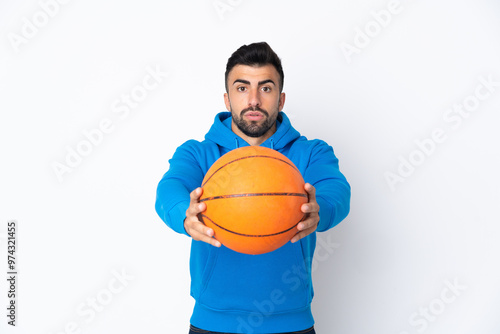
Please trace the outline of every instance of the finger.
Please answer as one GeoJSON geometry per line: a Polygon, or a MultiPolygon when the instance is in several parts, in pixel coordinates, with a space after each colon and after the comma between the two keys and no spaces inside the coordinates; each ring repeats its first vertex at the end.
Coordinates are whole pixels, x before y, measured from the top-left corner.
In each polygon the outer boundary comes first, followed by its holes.
{"type": "Polygon", "coordinates": [[[204,228],[203,228],[201,232],[197,231],[198,240],[201,241],[208,243],[216,247],[220,247],[222,245],[221,244],[218,240],[214,238],[214,233],[213,229],[206,227],[204,228]]]}
{"type": "Polygon", "coordinates": [[[193,217],[191,216],[195,216],[195,217],[200,213],[206,210],[206,205],[203,201],[202,203],[192,203],[188,208],[186,212],[186,216],[193,217]]]}
{"type": "Polygon", "coordinates": [[[187,224],[187,228],[188,234],[190,234],[193,239],[199,241],[203,241],[213,245],[220,248],[220,242],[214,238],[214,231],[212,228],[208,227],[201,222],[197,220],[190,220],[187,224]]]}
{"type": "Polygon", "coordinates": [[[202,203],[198,203],[194,206],[195,210],[195,214],[197,215],[202,212],[206,210],[206,203],[204,202],[200,202],[202,203]]]}
{"type": "Polygon", "coordinates": [[[213,237],[208,236],[204,234],[198,234],[196,238],[192,238],[195,240],[205,242],[212,245],[216,247],[220,247],[221,245],[221,244],[218,240],[213,237]]]}
{"type": "Polygon", "coordinates": [[[191,192],[190,195],[190,205],[188,208],[187,212],[191,215],[197,215],[201,212],[202,212],[206,210],[206,204],[203,202],[199,203],[199,198],[203,192],[202,188],[197,188],[191,192]]]}
{"type": "Polygon", "coordinates": [[[318,212],[319,210],[319,205],[317,205],[316,196],[316,188],[309,183],[304,184],[304,188],[308,194],[308,203],[303,204],[302,208],[301,208],[303,212],[318,212]]]}
{"type": "Polygon", "coordinates": [[[316,228],[318,223],[319,223],[319,216],[313,216],[305,219],[297,224],[297,229],[300,231],[305,230],[309,228],[314,227],[316,228]]]}
{"type": "Polygon", "coordinates": [[[315,202],[310,202],[308,203],[304,203],[301,207],[301,211],[304,213],[315,213],[319,212],[319,205],[315,202]]]}
{"type": "Polygon", "coordinates": [[[310,234],[316,230],[319,222],[319,215],[315,215],[308,217],[302,221],[297,224],[297,230],[299,231],[290,241],[295,242],[306,236],[310,234]]]}
{"type": "Polygon", "coordinates": [[[190,222],[190,228],[198,234],[201,235],[205,235],[210,237],[214,236],[214,232],[212,228],[206,226],[203,222],[193,218],[190,222]]]}
{"type": "Polygon", "coordinates": [[[316,201],[314,197],[310,198],[308,203],[305,203],[301,205],[301,210],[303,213],[310,214],[314,214],[319,213],[320,207],[318,203],[316,201]]]}
{"type": "Polygon", "coordinates": [[[218,240],[213,237],[213,229],[211,233],[212,236],[210,236],[205,233],[201,233],[197,231],[194,231],[192,237],[194,240],[199,241],[205,242],[212,245],[216,247],[220,247],[222,245],[221,244],[218,240]]]}
{"type": "Polygon", "coordinates": [[[195,189],[190,193],[190,199],[191,203],[195,203],[199,201],[199,197],[200,198],[203,191],[204,190],[200,187],[199,187],[195,189]]]}
{"type": "Polygon", "coordinates": [[[312,233],[316,230],[316,226],[314,226],[297,233],[291,240],[291,242],[294,243],[298,241],[303,238],[312,233]]]}
{"type": "Polygon", "coordinates": [[[309,195],[315,198],[315,193],[316,191],[314,186],[313,186],[309,183],[305,183],[304,188],[309,195]]]}

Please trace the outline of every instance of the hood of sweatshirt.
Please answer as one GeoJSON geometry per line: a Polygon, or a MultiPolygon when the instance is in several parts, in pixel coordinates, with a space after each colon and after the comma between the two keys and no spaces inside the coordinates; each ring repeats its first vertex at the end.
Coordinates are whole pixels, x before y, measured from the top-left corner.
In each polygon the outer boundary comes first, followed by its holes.
{"type": "MultiPolygon", "coordinates": [[[[204,138],[214,142],[217,144],[230,150],[250,145],[246,141],[232,131],[231,126],[232,118],[231,113],[226,111],[216,114],[214,122],[209,131],[204,138]]],[[[277,120],[277,130],[273,135],[259,146],[268,147],[275,150],[279,150],[286,146],[289,143],[300,137],[300,133],[292,127],[289,119],[284,112],[279,112],[277,120]]]]}

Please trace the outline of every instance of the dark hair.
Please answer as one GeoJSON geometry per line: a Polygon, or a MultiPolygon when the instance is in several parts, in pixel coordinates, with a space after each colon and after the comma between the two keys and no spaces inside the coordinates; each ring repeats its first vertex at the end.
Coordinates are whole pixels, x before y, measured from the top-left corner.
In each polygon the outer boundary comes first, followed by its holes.
{"type": "Polygon", "coordinates": [[[270,64],[274,66],[280,77],[279,88],[281,93],[283,89],[284,79],[284,75],[280,59],[276,53],[271,48],[266,42],[261,42],[257,43],[253,43],[249,45],[244,45],[234,52],[228,60],[226,67],[225,78],[226,93],[228,90],[228,84],[227,82],[229,73],[235,65],[264,66],[270,64]]]}

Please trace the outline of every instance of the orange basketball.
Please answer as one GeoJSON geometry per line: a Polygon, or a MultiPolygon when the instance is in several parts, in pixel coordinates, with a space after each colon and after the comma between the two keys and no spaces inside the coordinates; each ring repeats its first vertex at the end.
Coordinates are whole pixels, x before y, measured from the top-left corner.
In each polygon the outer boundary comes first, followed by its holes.
{"type": "Polygon", "coordinates": [[[200,201],[206,203],[207,209],[199,215],[202,222],[213,229],[215,233],[215,238],[227,247],[241,253],[252,254],[261,254],[273,251],[288,242],[297,232],[296,225],[305,217],[300,208],[302,204],[308,202],[308,196],[304,188],[305,183],[302,176],[294,164],[282,154],[274,150],[258,146],[247,146],[229,152],[217,160],[208,171],[204,178],[202,185],[203,191],[200,201]]]}

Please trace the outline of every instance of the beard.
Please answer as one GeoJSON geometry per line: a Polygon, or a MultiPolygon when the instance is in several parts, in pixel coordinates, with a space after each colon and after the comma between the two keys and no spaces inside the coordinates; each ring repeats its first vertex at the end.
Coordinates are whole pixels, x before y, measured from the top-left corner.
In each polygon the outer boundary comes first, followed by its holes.
{"type": "Polygon", "coordinates": [[[238,117],[236,112],[231,111],[233,119],[237,127],[242,132],[247,136],[256,138],[262,136],[268,132],[272,128],[276,121],[278,116],[278,112],[274,113],[274,114],[271,118],[267,111],[258,107],[252,107],[241,110],[238,117]],[[242,116],[249,111],[257,111],[261,112],[264,116],[264,120],[260,125],[258,121],[246,121],[242,116]]]}

